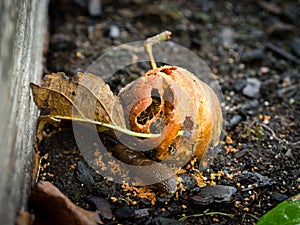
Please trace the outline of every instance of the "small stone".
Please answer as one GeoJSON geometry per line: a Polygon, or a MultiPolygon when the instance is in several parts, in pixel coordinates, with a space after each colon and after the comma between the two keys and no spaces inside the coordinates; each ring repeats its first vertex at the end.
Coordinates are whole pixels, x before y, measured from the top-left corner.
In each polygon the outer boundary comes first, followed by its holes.
{"type": "Polygon", "coordinates": [[[289,99],[289,104],[292,105],[295,103],[295,99],[294,98],[290,98],[292,99],[289,99]]]}
{"type": "Polygon", "coordinates": [[[245,63],[256,62],[254,61],[259,61],[263,60],[264,56],[264,52],[260,49],[255,49],[250,51],[244,52],[241,56],[241,57],[240,61],[245,63]]]}
{"type": "Polygon", "coordinates": [[[109,37],[115,39],[119,37],[120,33],[119,27],[116,25],[112,24],[109,28],[109,37]]]}
{"type": "Polygon", "coordinates": [[[233,44],[234,38],[234,31],[233,29],[229,27],[225,27],[221,32],[220,35],[220,39],[224,47],[229,47],[233,44]]]}
{"type": "Polygon", "coordinates": [[[247,82],[246,86],[243,88],[242,93],[246,96],[252,98],[257,97],[260,91],[261,81],[256,78],[247,78],[246,82],[247,82]]]}
{"type": "Polygon", "coordinates": [[[259,101],[257,99],[253,99],[255,100],[252,100],[242,105],[241,106],[241,110],[245,110],[244,111],[256,108],[259,104],[259,101]]]}
{"type": "Polygon", "coordinates": [[[240,70],[241,70],[245,69],[245,64],[241,63],[242,64],[238,64],[240,65],[238,66],[240,70]]]}
{"type": "Polygon", "coordinates": [[[96,17],[100,16],[102,11],[101,4],[101,0],[88,0],[87,8],[90,15],[94,17],[96,17]]]}
{"type": "Polygon", "coordinates": [[[246,80],[242,79],[237,79],[234,85],[235,90],[240,91],[245,87],[247,83],[246,80]]]}
{"type": "Polygon", "coordinates": [[[230,130],[232,129],[243,120],[242,116],[240,115],[234,115],[236,116],[232,117],[227,125],[228,129],[230,130]]]}
{"type": "Polygon", "coordinates": [[[267,67],[261,67],[260,70],[261,73],[264,74],[269,72],[271,70],[267,67]]]}
{"type": "Polygon", "coordinates": [[[295,38],[291,43],[291,50],[294,55],[300,58],[300,38],[295,38]]]}

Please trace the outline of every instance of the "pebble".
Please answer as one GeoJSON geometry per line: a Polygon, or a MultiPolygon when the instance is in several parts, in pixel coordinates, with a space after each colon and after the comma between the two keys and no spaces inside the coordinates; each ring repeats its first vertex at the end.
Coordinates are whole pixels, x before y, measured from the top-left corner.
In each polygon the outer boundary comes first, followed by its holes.
{"type": "Polygon", "coordinates": [[[246,110],[253,109],[257,107],[258,107],[259,103],[260,102],[256,99],[252,100],[242,105],[241,106],[241,110],[246,110]]]}
{"type": "Polygon", "coordinates": [[[247,82],[246,86],[243,88],[242,93],[246,96],[252,98],[257,97],[260,91],[261,81],[256,78],[247,78],[246,82],[247,82]]]}
{"type": "Polygon", "coordinates": [[[109,37],[114,39],[118,38],[120,34],[120,30],[118,26],[114,24],[112,24],[111,26],[110,24],[109,31],[109,37]]]}
{"type": "Polygon", "coordinates": [[[260,49],[252,49],[254,50],[244,52],[241,56],[241,57],[240,61],[246,63],[254,62],[263,60],[264,58],[264,52],[260,49]]]}
{"type": "Polygon", "coordinates": [[[290,100],[289,98],[289,104],[292,105],[295,103],[295,99],[291,98],[290,100]]]}
{"type": "Polygon", "coordinates": [[[247,83],[245,79],[237,79],[234,85],[235,90],[240,91],[245,87],[247,83]]]}
{"type": "Polygon", "coordinates": [[[89,13],[92,17],[96,17],[101,16],[102,10],[101,4],[101,0],[88,0],[87,4],[87,8],[89,13]]]}
{"type": "Polygon", "coordinates": [[[243,119],[241,115],[236,115],[232,117],[228,123],[227,126],[229,130],[233,129],[234,127],[240,123],[243,119]]]}
{"type": "Polygon", "coordinates": [[[220,39],[224,47],[229,47],[233,44],[234,38],[234,31],[233,29],[229,27],[225,27],[225,29],[224,27],[220,34],[220,39]]]}
{"type": "Polygon", "coordinates": [[[291,45],[291,50],[294,55],[300,58],[300,38],[296,38],[292,40],[291,45]]]}

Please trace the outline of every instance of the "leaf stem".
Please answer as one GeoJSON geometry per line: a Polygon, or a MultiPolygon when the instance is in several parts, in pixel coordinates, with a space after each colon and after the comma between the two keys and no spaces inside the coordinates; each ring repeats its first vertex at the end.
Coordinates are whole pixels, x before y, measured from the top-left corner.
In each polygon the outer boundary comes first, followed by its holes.
{"type": "Polygon", "coordinates": [[[163,41],[166,41],[170,39],[172,34],[170,31],[165,31],[163,32],[158,34],[152,37],[146,39],[145,44],[145,48],[149,58],[151,65],[153,69],[157,68],[157,66],[153,56],[152,50],[152,46],[155,44],[157,44],[163,41]]]}
{"type": "MultiPolygon", "coordinates": [[[[101,122],[87,119],[85,118],[79,118],[63,116],[50,116],[50,119],[57,121],[58,120],[70,120],[80,122],[84,122],[93,124],[116,130],[123,133],[133,136],[143,138],[150,138],[159,137],[161,134],[144,133],[136,132],[114,125],[101,122]]],[[[178,131],[177,136],[184,136],[184,131],[178,131]]]]}
{"type": "Polygon", "coordinates": [[[143,138],[151,138],[158,137],[162,134],[152,134],[135,132],[118,126],[101,122],[97,121],[91,120],[84,118],[67,117],[63,116],[53,116],[49,118],[51,118],[55,120],[59,119],[60,120],[70,120],[80,122],[84,122],[93,124],[116,130],[123,133],[133,136],[143,138]]]}

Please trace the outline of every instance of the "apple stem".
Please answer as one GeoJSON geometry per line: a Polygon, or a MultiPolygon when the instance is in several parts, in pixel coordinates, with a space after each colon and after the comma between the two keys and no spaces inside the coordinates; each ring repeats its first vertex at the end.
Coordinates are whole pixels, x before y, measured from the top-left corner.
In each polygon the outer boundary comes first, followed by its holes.
{"type": "Polygon", "coordinates": [[[152,46],[161,42],[164,41],[170,40],[172,33],[169,31],[165,31],[163,32],[158,34],[152,37],[146,39],[145,43],[145,47],[147,54],[149,58],[152,69],[158,68],[157,67],[157,66],[153,56],[152,50],[152,46]]]}

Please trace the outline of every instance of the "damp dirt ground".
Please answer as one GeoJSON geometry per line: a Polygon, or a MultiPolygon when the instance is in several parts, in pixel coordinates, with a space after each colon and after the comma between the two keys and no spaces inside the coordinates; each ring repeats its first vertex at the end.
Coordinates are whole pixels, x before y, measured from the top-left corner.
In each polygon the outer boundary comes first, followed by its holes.
{"type": "MultiPolygon", "coordinates": [[[[90,196],[97,196],[107,199],[115,219],[103,219],[105,224],[182,224],[255,224],[262,215],[287,198],[300,192],[300,101],[299,28],[299,6],[293,1],[272,1],[272,5],[265,5],[258,1],[208,1],[204,0],[182,1],[147,1],[140,0],[113,2],[103,0],[101,15],[96,17],[90,16],[86,5],[88,1],[54,1],[50,2],[48,43],[45,53],[44,74],[61,71],[71,75],[79,71],[85,71],[107,48],[129,42],[143,40],[165,30],[172,31],[172,41],[194,52],[209,66],[218,81],[223,93],[226,125],[224,138],[219,148],[215,150],[214,160],[203,173],[209,183],[233,187],[237,189],[228,201],[203,201],[192,198],[198,194],[200,189],[189,189],[169,199],[157,196],[154,206],[146,199],[134,196],[119,185],[104,178],[88,167],[86,169],[96,183],[90,184],[78,170],[78,161],[85,162],[77,148],[72,130],[68,124],[57,133],[44,139],[39,149],[42,156],[48,154],[48,158],[42,160],[43,170],[38,179],[50,181],[75,203],[84,209],[95,210],[95,206],[90,200],[90,196]],[[127,214],[128,207],[135,212],[140,209],[147,209],[147,213],[140,217],[127,214]],[[181,217],[197,214],[205,214],[197,217],[190,217],[179,223],[181,217]]],[[[137,77],[143,70],[123,70],[129,77],[137,77]]],[[[126,79],[114,80],[116,86],[126,84],[126,79]]]]}

